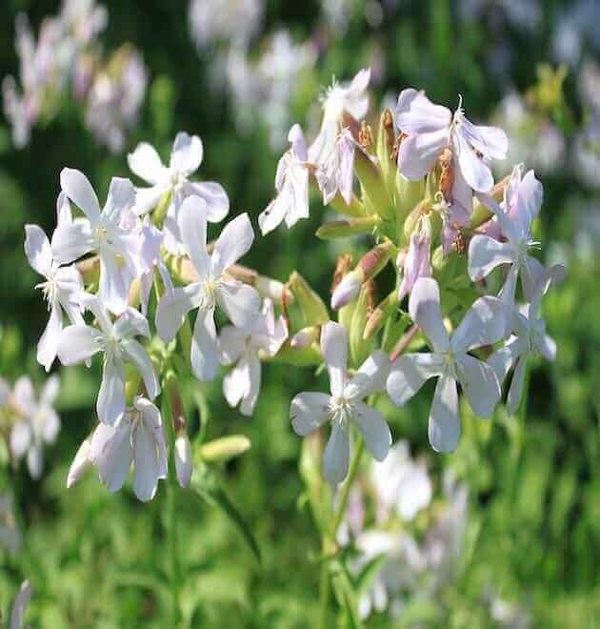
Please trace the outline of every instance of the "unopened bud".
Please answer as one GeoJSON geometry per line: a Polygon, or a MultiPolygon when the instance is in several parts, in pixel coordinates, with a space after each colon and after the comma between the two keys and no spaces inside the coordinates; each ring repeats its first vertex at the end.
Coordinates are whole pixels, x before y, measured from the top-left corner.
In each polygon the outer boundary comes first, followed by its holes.
{"type": "Polygon", "coordinates": [[[97,254],[84,259],[76,263],[77,268],[81,274],[84,284],[88,285],[92,284],[97,285],[99,281],[100,271],[100,258],[97,254]]]}
{"type": "Polygon", "coordinates": [[[320,297],[310,286],[300,274],[295,271],[291,274],[286,286],[294,297],[295,302],[299,305],[306,323],[314,325],[325,323],[329,320],[329,314],[326,306],[320,297]]]}
{"type": "Polygon", "coordinates": [[[382,220],[376,215],[354,218],[343,220],[339,220],[326,223],[319,227],[316,232],[317,237],[324,240],[347,237],[352,235],[371,232],[375,226],[379,224],[382,220]]]}
{"type": "Polygon", "coordinates": [[[407,216],[404,225],[404,235],[407,241],[410,241],[411,236],[415,233],[423,216],[429,214],[431,210],[431,202],[428,200],[421,200],[407,216]]]}
{"type": "Polygon", "coordinates": [[[91,445],[90,439],[86,438],[80,446],[75,456],[71,465],[67,476],[66,487],[70,488],[80,481],[87,468],[92,464],[89,458],[89,454],[91,445]]]}
{"type": "Polygon", "coordinates": [[[385,109],[380,118],[377,139],[377,145],[376,150],[384,181],[389,195],[393,198],[394,194],[394,184],[397,168],[393,153],[396,140],[393,117],[390,109],[385,109]]]}
{"type": "Polygon", "coordinates": [[[373,144],[373,136],[371,128],[369,124],[364,120],[361,123],[358,139],[359,144],[365,149],[367,150],[371,148],[373,144]]]}
{"type": "Polygon", "coordinates": [[[339,309],[351,302],[358,296],[364,279],[364,273],[358,268],[344,276],[332,294],[331,303],[331,307],[335,310],[339,309]]]}
{"type": "Polygon", "coordinates": [[[439,157],[439,161],[441,170],[440,176],[438,184],[438,189],[449,203],[452,198],[452,193],[455,179],[453,153],[449,148],[446,148],[439,157]]]}
{"type": "Polygon", "coordinates": [[[385,219],[391,219],[393,214],[391,199],[387,191],[381,169],[376,165],[369,155],[362,150],[357,148],[355,152],[355,160],[354,164],[356,174],[363,188],[365,194],[373,210],[380,216],[385,219]]]}
{"type": "MultiPolygon", "coordinates": [[[[484,204],[477,196],[475,196],[471,215],[468,228],[471,230],[478,228],[492,218],[494,214],[491,209],[484,204]]],[[[498,203],[502,201],[507,185],[510,179],[510,174],[496,184],[488,194],[491,197],[498,203]]]]}
{"type": "MultiPolygon", "coordinates": [[[[285,286],[283,283],[269,277],[258,275],[255,282],[255,288],[263,298],[268,298],[275,303],[281,303],[285,286]]],[[[288,296],[293,299],[291,295],[288,296]]]]}
{"type": "Polygon", "coordinates": [[[293,336],[290,341],[290,346],[295,349],[303,349],[311,346],[314,342],[318,341],[320,334],[320,326],[309,326],[302,329],[293,336]]]}
{"type": "Polygon", "coordinates": [[[380,302],[367,319],[363,334],[363,339],[367,340],[373,337],[381,328],[385,324],[389,317],[393,314],[399,303],[397,290],[393,290],[385,299],[380,302]]]}
{"type": "Polygon", "coordinates": [[[424,180],[416,180],[414,181],[406,179],[397,169],[395,181],[396,183],[395,206],[396,224],[401,225],[418,204],[423,200],[425,196],[426,188],[424,180]]]}
{"type": "Polygon", "coordinates": [[[352,362],[356,368],[366,359],[370,352],[371,348],[371,341],[363,339],[363,334],[368,316],[373,309],[374,285],[374,281],[370,280],[362,285],[356,304],[353,310],[351,325],[349,331],[349,345],[352,362]]]}
{"type": "Polygon", "coordinates": [[[187,488],[189,486],[193,469],[192,450],[190,441],[186,432],[184,431],[179,434],[175,439],[174,452],[176,472],[179,485],[183,488],[187,488]]]}
{"type": "Polygon", "coordinates": [[[202,445],[199,450],[201,459],[208,462],[226,461],[241,455],[251,447],[251,442],[245,435],[231,435],[230,436],[219,438],[202,445]]]}

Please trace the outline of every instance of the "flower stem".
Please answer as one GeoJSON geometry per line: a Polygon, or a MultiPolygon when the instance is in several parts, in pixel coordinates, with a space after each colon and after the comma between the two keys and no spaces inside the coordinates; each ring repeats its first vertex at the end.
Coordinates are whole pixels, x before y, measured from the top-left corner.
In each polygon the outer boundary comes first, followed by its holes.
{"type": "Polygon", "coordinates": [[[335,512],[330,535],[331,539],[335,541],[339,527],[345,515],[348,499],[357,473],[360,465],[360,461],[364,450],[364,441],[361,436],[357,436],[355,449],[353,455],[348,475],[340,491],[340,496],[337,508],[335,512]]]}

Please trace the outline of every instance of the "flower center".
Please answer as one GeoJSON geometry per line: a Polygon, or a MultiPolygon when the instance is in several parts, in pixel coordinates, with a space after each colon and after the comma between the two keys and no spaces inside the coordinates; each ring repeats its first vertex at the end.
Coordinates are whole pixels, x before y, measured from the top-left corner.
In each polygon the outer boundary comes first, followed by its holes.
{"type": "Polygon", "coordinates": [[[204,281],[201,287],[201,296],[200,309],[213,309],[216,304],[216,297],[218,289],[218,281],[213,279],[208,280],[204,281]]]}
{"type": "Polygon", "coordinates": [[[49,310],[57,300],[58,296],[58,287],[56,282],[53,277],[47,277],[47,281],[40,283],[35,286],[36,289],[40,289],[42,292],[43,298],[47,301],[49,310]]]}
{"type": "Polygon", "coordinates": [[[338,397],[332,397],[329,406],[329,413],[331,421],[337,423],[343,429],[347,428],[348,423],[354,414],[354,406],[349,400],[342,396],[338,397]]]}

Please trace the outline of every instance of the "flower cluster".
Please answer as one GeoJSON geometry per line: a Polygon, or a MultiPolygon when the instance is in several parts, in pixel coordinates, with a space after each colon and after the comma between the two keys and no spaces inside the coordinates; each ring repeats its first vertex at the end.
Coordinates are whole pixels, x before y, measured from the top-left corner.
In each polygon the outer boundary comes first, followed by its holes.
{"type": "Polygon", "coordinates": [[[16,20],[15,46],[20,62],[20,88],[12,76],[5,77],[2,85],[5,115],[12,125],[13,144],[20,149],[29,143],[32,128],[39,123],[45,123],[53,119],[61,107],[70,89],[73,99],[85,105],[85,123],[97,140],[115,153],[123,149],[126,131],[135,124],[146,91],[147,73],[140,54],[128,45],[119,48],[108,60],[103,59],[99,46],[98,37],[107,26],[108,14],[105,8],[91,0],[64,0],[59,15],[44,18],[36,42],[26,15],[21,13],[16,20]]]}
{"type": "Polygon", "coordinates": [[[292,398],[290,413],[293,430],[303,437],[329,423],[332,432],[322,454],[322,474],[334,487],[348,475],[353,442],[363,443],[377,461],[384,461],[392,444],[392,434],[376,400],[386,394],[398,407],[409,401],[431,377],[437,379],[429,417],[429,440],[436,452],[455,450],[460,436],[459,389],[477,416],[490,417],[501,398],[503,383],[513,368],[507,404],[510,413],[519,409],[528,357],[539,354],[552,361],[557,350],[540,315],[542,296],[563,273],[560,267],[545,269],[534,255],[539,244],[531,234],[543,200],[542,184],[520,165],[497,183],[489,164],[504,159],[509,143],[502,129],[471,123],[460,104],[454,113],[412,88],[401,91],[395,113],[385,109],[375,132],[368,122],[370,70],[364,68],[348,83],[334,82],[323,99],[323,119],[315,138],[309,145],[299,124],[289,131],[290,148],[279,161],[275,182],[276,197],[257,218],[263,235],[310,216],[310,186],[344,218],[323,224],[316,232],[323,240],[367,233],[375,242],[353,267],[351,253],[339,259],[333,282],[330,308],[338,314],[335,322],[323,300],[296,271],[284,285],[238,263],[255,241],[250,216],[242,213],[220,227],[230,210],[227,194],[219,183],[193,180],[204,156],[200,137],[178,133],[167,165],[149,143],[141,143],[128,157],[129,168],[148,185],[136,187],[129,179],[113,178],[103,208],[84,173],[66,167],[61,174],[56,228],[50,240],[38,226],[27,225],[25,250],[31,265],[45,280],[40,285],[50,310],[50,320],[38,346],[38,361],[48,370],[57,356],[64,365],[90,363],[95,355],[102,355],[102,378],[96,404],[99,425],[82,446],[70,471],[70,486],[91,463],[111,490],[120,489],[133,462],[135,495],[150,500],[168,469],[167,452],[172,447],[179,483],[188,484],[192,464],[178,379],[191,374],[201,382],[216,379],[220,364],[233,367],[222,383],[226,402],[251,416],[260,392],[261,360],[327,367],[331,393],[303,392],[292,398]],[[167,424],[160,409],[169,408],[172,421],[167,424]],[[219,233],[209,242],[208,228],[219,233]],[[391,265],[393,274],[380,274],[391,265]]]}

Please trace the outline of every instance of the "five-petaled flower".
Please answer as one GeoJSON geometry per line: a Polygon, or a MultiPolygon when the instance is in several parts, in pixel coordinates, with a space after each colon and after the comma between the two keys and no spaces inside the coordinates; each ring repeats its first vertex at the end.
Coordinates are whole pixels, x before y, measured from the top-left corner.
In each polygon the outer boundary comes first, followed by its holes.
{"type": "Polygon", "coordinates": [[[350,445],[350,424],[354,424],[361,433],[367,447],[375,459],[381,461],[386,457],[391,443],[391,435],[388,425],[380,412],[364,403],[363,399],[373,393],[383,390],[389,367],[389,360],[383,352],[377,350],[366,360],[352,378],[348,378],[347,369],[348,336],[344,327],[337,323],[329,322],[323,326],[321,334],[321,349],[329,374],[331,395],[318,392],[304,392],[295,396],[291,402],[290,415],[294,431],[301,436],[311,433],[327,421],[331,421],[331,433],[323,454],[323,475],[332,484],[340,483],[348,473],[350,445]]]}
{"type": "Polygon", "coordinates": [[[414,286],[409,301],[409,311],[412,318],[421,328],[433,347],[433,353],[411,353],[399,357],[392,364],[387,382],[387,391],[394,403],[399,406],[407,402],[423,385],[428,378],[438,377],[429,419],[429,440],[435,451],[448,452],[456,448],[460,434],[457,383],[461,385],[474,412],[481,417],[489,417],[500,397],[501,391],[498,379],[491,367],[468,353],[472,349],[493,344],[503,337],[506,325],[505,306],[499,299],[492,297],[480,297],[465,314],[461,323],[450,337],[444,326],[441,312],[439,286],[433,278],[419,278],[414,286]]]}

